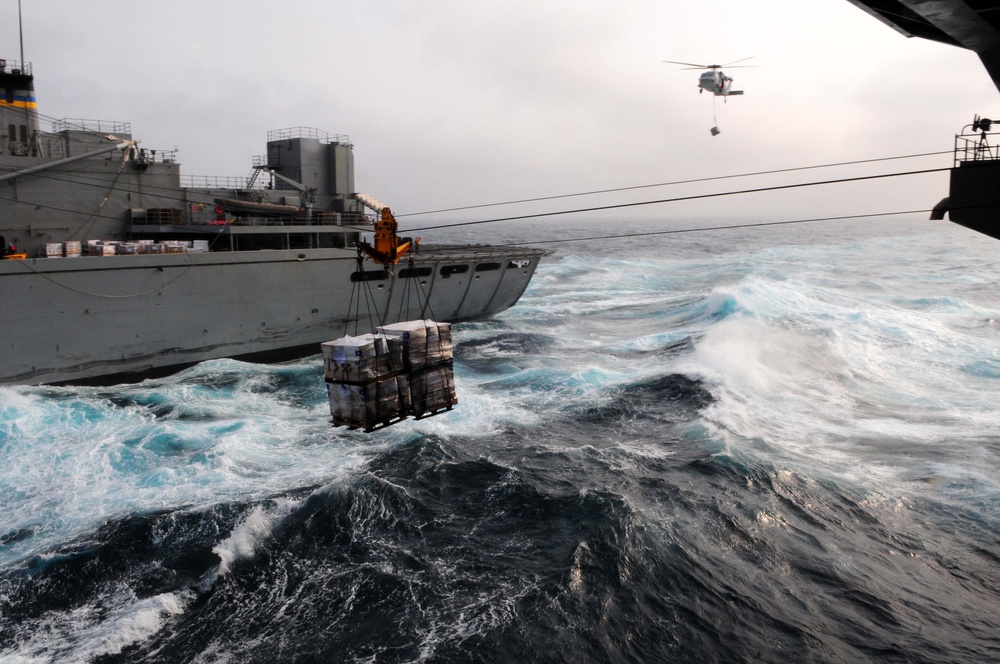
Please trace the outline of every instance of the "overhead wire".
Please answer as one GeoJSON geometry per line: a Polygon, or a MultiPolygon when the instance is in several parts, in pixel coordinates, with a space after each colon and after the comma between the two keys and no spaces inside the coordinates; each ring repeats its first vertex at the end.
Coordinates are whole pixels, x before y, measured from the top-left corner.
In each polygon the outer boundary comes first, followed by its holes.
{"type": "Polygon", "coordinates": [[[929,213],[930,209],[911,210],[890,212],[848,215],[766,222],[750,222],[738,224],[691,228],[674,229],[582,237],[576,238],[564,238],[545,240],[533,240],[528,243],[532,245],[547,244],[562,244],[595,240],[618,239],[688,233],[761,227],[791,225],[826,221],[847,220],[929,213]]]}
{"type": "Polygon", "coordinates": [[[794,172],[881,162],[941,155],[952,155],[953,151],[949,150],[864,159],[805,166],[766,170],[744,173],[679,180],[622,187],[591,190],[582,192],[518,199],[514,200],[431,210],[419,212],[393,214],[398,218],[409,217],[519,204],[611,193],[616,193],[651,188],[690,184],[794,172]]]}
{"type": "Polygon", "coordinates": [[[620,209],[668,203],[765,192],[824,185],[926,174],[951,170],[950,167],[913,171],[882,174],[782,185],[677,197],[661,199],[564,210],[529,214],[498,218],[421,227],[406,230],[412,232],[495,223],[510,221],[620,209]]]}
{"type": "Polygon", "coordinates": [[[193,258],[194,254],[186,254],[190,257],[187,264],[179,267],[183,268],[180,272],[161,284],[147,290],[124,294],[116,294],[98,293],[84,290],[74,287],[55,279],[48,274],[35,268],[30,261],[18,261],[18,263],[26,267],[36,274],[57,286],[79,294],[105,299],[128,299],[147,295],[160,291],[186,274],[199,263],[198,259],[193,258]]]}

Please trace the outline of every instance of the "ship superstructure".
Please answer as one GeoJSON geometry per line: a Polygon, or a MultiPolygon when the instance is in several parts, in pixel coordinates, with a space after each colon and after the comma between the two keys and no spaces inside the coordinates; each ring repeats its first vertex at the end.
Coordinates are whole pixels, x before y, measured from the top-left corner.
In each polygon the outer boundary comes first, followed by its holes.
{"type": "Polygon", "coordinates": [[[520,298],[545,251],[526,247],[424,245],[398,262],[362,259],[357,247],[376,229],[367,211],[392,218],[386,206],[355,189],[353,146],[347,136],[300,127],[268,132],[266,155],[255,157],[249,177],[183,179],[175,152],[147,149],[133,138],[129,123],[86,120],[60,120],[47,130],[40,126],[30,63],[0,59],[0,236],[6,259],[0,261],[0,383],[98,382],[165,372],[211,358],[279,359],[317,353],[321,342],[339,334],[359,315],[350,309],[362,284],[372,300],[367,315],[381,324],[426,317],[453,322],[486,317],[509,308],[520,298]]]}

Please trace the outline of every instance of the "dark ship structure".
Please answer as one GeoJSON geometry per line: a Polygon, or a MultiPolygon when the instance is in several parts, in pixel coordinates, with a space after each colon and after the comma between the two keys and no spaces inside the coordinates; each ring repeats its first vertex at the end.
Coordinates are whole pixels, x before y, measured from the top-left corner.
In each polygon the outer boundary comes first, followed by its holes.
{"type": "MultiPolygon", "coordinates": [[[[847,0],[908,37],[919,37],[972,50],[978,55],[995,85],[1000,91],[1000,3],[995,0],[847,0]]],[[[932,218],[942,219],[947,215],[950,221],[1000,240],[1000,135],[994,129],[1000,130],[1000,118],[977,117],[956,136],[955,159],[951,174],[949,195],[935,206],[932,218]]]]}

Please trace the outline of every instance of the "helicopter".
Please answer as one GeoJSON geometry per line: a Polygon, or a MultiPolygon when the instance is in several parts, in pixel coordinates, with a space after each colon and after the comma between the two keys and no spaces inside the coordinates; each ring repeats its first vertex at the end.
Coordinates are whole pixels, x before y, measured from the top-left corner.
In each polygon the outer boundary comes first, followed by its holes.
{"type": "Polygon", "coordinates": [[[662,61],[666,63],[685,65],[685,69],[701,69],[708,70],[701,74],[698,84],[699,92],[709,91],[716,96],[726,97],[736,95],[743,95],[744,91],[731,89],[733,78],[721,71],[722,67],[729,67],[737,63],[752,59],[751,57],[739,60],[723,65],[703,65],[685,62],[669,61],[662,61]]]}

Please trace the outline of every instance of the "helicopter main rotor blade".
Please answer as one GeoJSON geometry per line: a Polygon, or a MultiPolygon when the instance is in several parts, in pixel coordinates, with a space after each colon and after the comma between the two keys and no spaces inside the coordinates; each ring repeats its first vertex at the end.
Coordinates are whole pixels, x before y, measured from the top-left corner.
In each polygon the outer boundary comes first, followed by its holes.
{"type": "Polygon", "coordinates": [[[661,62],[667,63],[683,65],[695,69],[714,69],[719,67],[719,65],[702,65],[693,63],[674,61],[665,61],[667,60],[661,62]]]}
{"type": "Polygon", "coordinates": [[[725,67],[729,67],[737,63],[746,61],[755,58],[755,56],[751,56],[749,57],[738,60],[734,61],[721,66],[725,67]]]}

